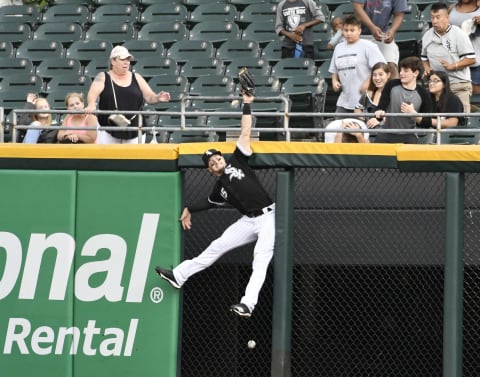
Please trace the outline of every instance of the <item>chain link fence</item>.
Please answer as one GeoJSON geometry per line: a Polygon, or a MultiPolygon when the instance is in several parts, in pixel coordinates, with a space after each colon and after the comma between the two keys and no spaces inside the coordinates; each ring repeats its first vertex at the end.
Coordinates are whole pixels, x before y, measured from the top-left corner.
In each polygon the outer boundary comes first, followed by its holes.
{"type": "MultiPolygon", "coordinates": [[[[403,173],[393,169],[335,168],[299,168],[294,171],[295,202],[294,207],[294,251],[291,349],[292,377],[339,377],[362,376],[441,377],[442,372],[445,206],[445,175],[441,173],[403,173]]],[[[183,288],[183,315],[181,377],[210,377],[221,376],[244,377],[271,377],[273,287],[273,270],[271,266],[254,315],[249,319],[237,319],[227,309],[241,298],[250,273],[252,247],[247,246],[229,253],[208,269],[192,277],[183,288]],[[253,338],[257,344],[256,349],[248,349],[247,342],[253,338]]],[[[478,174],[466,175],[465,212],[464,356],[464,376],[476,377],[480,375],[479,347],[480,261],[478,228],[480,200],[478,174]]],[[[193,228],[184,237],[184,258],[194,257],[239,216],[234,209],[215,209],[192,215],[193,228]]],[[[186,169],[184,194],[187,201],[207,195],[215,179],[203,169],[186,169]]],[[[271,195],[275,197],[276,169],[261,169],[256,172],[271,195]]]]}

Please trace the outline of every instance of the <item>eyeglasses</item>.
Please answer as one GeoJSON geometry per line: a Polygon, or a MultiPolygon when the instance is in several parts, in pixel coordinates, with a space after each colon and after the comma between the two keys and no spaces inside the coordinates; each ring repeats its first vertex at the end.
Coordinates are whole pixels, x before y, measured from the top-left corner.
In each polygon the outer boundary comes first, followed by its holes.
{"type": "Polygon", "coordinates": [[[428,80],[428,84],[436,84],[440,82],[442,82],[442,80],[436,79],[438,80],[433,79],[435,80],[428,80]]]}

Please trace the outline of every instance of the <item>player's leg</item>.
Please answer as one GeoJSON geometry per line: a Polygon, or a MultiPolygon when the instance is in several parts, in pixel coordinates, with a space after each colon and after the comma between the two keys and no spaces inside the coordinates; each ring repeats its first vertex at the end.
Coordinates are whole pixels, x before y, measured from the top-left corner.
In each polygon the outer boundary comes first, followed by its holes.
{"type": "Polygon", "coordinates": [[[256,235],[254,231],[254,224],[253,219],[243,216],[238,220],[227,228],[221,236],[215,240],[199,255],[193,259],[184,261],[176,267],[173,271],[174,276],[179,285],[181,286],[187,281],[189,277],[209,267],[224,254],[233,249],[252,242],[256,239],[256,235]]]}
{"type": "Polygon", "coordinates": [[[242,307],[237,304],[232,306],[231,310],[239,315],[248,317],[256,306],[259,293],[264,283],[269,264],[273,256],[275,239],[275,211],[257,218],[256,229],[258,239],[254,249],[252,267],[252,272],[243,297],[239,304],[243,304],[248,308],[249,312],[243,312],[242,307]]]}

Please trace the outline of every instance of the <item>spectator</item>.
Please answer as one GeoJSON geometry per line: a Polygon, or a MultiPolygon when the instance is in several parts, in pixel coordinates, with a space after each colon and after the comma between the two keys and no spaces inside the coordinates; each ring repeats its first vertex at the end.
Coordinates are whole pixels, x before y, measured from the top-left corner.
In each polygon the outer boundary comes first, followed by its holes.
{"type": "MultiPolygon", "coordinates": [[[[22,142],[26,144],[47,143],[56,143],[57,139],[57,129],[31,128],[27,130],[22,142]]],[[[50,126],[54,123],[52,120],[52,113],[34,113],[33,116],[33,120],[30,126],[41,127],[50,126]]],[[[49,102],[44,98],[39,97],[35,99],[34,110],[50,110],[51,108],[49,102]]]]}
{"type": "MultiPolygon", "coordinates": [[[[459,27],[466,31],[469,36],[475,51],[476,57],[480,57],[480,28],[478,28],[478,24],[480,24],[480,9],[477,4],[477,0],[459,0],[457,3],[452,5],[449,11],[449,19],[451,24],[459,27]]],[[[480,93],[480,58],[477,58],[477,61],[473,64],[469,66],[471,77],[473,93],[477,94],[480,93]]]]}
{"type": "Polygon", "coordinates": [[[337,44],[343,41],[344,41],[343,36],[343,22],[344,24],[343,18],[342,18],[338,16],[337,17],[333,17],[331,21],[332,33],[332,38],[328,41],[327,45],[327,49],[333,50],[337,44]]]}
{"type": "Polygon", "coordinates": [[[276,16],[275,32],[279,35],[284,37],[282,47],[282,58],[294,57],[296,47],[297,43],[303,52],[303,57],[314,59],[314,46],[312,27],[320,23],[325,21],[325,17],[322,13],[320,8],[316,4],[314,0],[283,0],[278,4],[276,16]]]}
{"type": "MultiPolygon", "coordinates": [[[[144,101],[150,104],[161,102],[168,102],[170,99],[170,93],[163,91],[156,94],[141,75],[130,71],[130,63],[134,58],[124,46],[117,46],[112,49],[110,56],[110,67],[109,72],[101,72],[97,74],[91,86],[87,96],[87,102],[86,113],[90,113],[96,110],[96,104],[98,99],[98,110],[119,110],[136,111],[142,109],[144,101]]],[[[139,115],[128,115],[126,121],[129,122],[131,127],[135,127],[135,131],[98,131],[98,140],[100,144],[134,144],[138,143],[138,132],[137,128],[139,115]]],[[[108,114],[102,114],[97,117],[101,126],[114,126],[115,124],[110,121],[108,114]]]]}
{"type": "MultiPolygon", "coordinates": [[[[59,143],[79,144],[81,143],[90,144],[95,143],[97,136],[97,130],[90,130],[70,129],[68,130],[59,130],[57,137],[59,143]]],[[[75,114],[68,114],[64,119],[61,126],[72,127],[98,127],[98,122],[97,117],[91,114],[82,114],[79,113],[75,114]]],[[[65,103],[68,110],[79,111],[84,109],[84,99],[82,93],[73,92],[68,94],[65,99],[65,103]]]]}
{"type": "MultiPolygon", "coordinates": [[[[30,125],[34,121],[33,116],[35,114],[29,113],[20,113],[17,118],[17,125],[30,125]]],[[[28,93],[26,98],[26,102],[23,109],[35,109],[35,102],[38,97],[36,93],[28,93]]],[[[27,130],[22,129],[17,131],[16,142],[22,143],[25,136],[27,130]]]]}
{"type": "Polygon", "coordinates": [[[355,107],[360,99],[361,93],[365,91],[369,84],[371,68],[378,62],[385,62],[384,58],[377,46],[371,41],[360,39],[361,29],[361,25],[360,20],[353,15],[349,15],[344,19],[343,34],[345,41],[338,44],[334,50],[329,70],[332,75],[332,82],[333,90],[341,93],[337,101],[336,112],[341,113],[353,112],[355,107]]]}
{"type": "Polygon", "coordinates": [[[353,132],[325,132],[325,143],[369,143],[369,133],[359,132],[355,132],[356,130],[363,129],[367,129],[366,125],[362,120],[354,119],[347,118],[342,120],[335,120],[331,122],[327,125],[326,129],[347,129],[353,132]]]}
{"type": "MultiPolygon", "coordinates": [[[[386,63],[380,62],[372,67],[369,85],[366,91],[362,94],[354,112],[363,113],[361,112],[373,114],[377,109],[378,104],[384,88],[386,84],[391,78],[390,65],[386,63]]],[[[368,128],[376,128],[380,123],[378,119],[374,117],[370,117],[368,120],[361,118],[365,121],[368,128]]]]}
{"type": "Polygon", "coordinates": [[[426,31],[422,38],[422,46],[421,57],[425,71],[423,76],[429,76],[432,71],[444,71],[448,75],[452,92],[458,96],[463,103],[465,112],[470,112],[470,97],[472,93],[472,87],[470,71],[469,67],[476,62],[475,51],[468,35],[458,27],[450,24],[449,20],[448,7],[446,3],[439,2],[432,5],[431,10],[431,14],[432,28],[426,31]]]}
{"type": "MultiPolygon", "coordinates": [[[[395,116],[387,116],[382,125],[382,129],[412,129],[418,126],[424,128],[428,128],[432,126],[431,117],[422,117],[417,113],[431,113],[432,109],[431,98],[428,92],[424,87],[417,84],[417,79],[420,74],[422,66],[421,60],[417,57],[406,57],[400,61],[400,66],[399,79],[394,79],[387,82],[381,96],[377,111],[375,113],[377,119],[381,120],[385,117],[385,113],[412,113],[413,117],[395,116]]],[[[394,143],[417,144],[417,136],[412,133],[380,133],[376,136],[375,143],[394,143]]]]}
{"type": "Polygon", "coordinates": [[[399,49],[394,40],[395,34],[403,22],[404,14],[408,9],[407,0],[391,0],[387,1],[363,0],[355,0],[353,3],[355,14],[359,17],[363,24],[362,35],[370,40],[374,41],[377,45],[390,66],[390,71],[393,79],[398,77],[398,71],[399,49]]]}
{"type": "MultiPolygon", "coordinates": [[[[460,113],[464,112],[463,105],[458,97],[451,92],[448,76],[444,71],[432,71],[429,77],[428,86],[432,101],[434,112],[441,113],[460,113]]],[[[458,125],[463,125],[465,121],[465,117],[455,116],[449,116],[445,117],[441,117],[441,128],[446,128],[455,127],[458,125]]],[[[437,116],[432,119],[432,126],[437,128],[437,116]]]]}

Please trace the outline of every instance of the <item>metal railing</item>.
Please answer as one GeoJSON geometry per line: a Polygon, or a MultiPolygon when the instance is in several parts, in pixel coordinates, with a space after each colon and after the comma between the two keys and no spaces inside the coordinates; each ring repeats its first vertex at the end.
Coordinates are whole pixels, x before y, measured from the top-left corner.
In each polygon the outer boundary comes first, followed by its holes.
{"type": "MultiPolygon", "coordinates": [[[[229,101],[240,100],[240,98],[220,96],[185,96],[181,102],[179,111],[155,111],[147,110],[137,111],[99,110],[91,113],[95,115],[102,114],[111,114],[138,115],[139,119],[137,128],[139,143],[142,143],[142,134],[147,131],[154,134],[159,131],[170,132],[185,131],[216,132],[240,131],[241,110],[231,111],[217,111],[213,110],[203,111],[189,110],[187,104],[193,100],[211,100],[215,101],[222,100],[229,101]],[[239,117],[238,127],[194,126],[187,126],[187,117],[212,116],[210,115],[239,117]],[[179,125],[175,126],[144,125],[143,116],[179,116],[179,125]]],[[[282,106],[281,111],[253,111],[252,115],[256,117],[266,117],[280,119],[280,127],[254,127],[255,131],[263,133],[275,133],[284,135],[285,141],[291,141],[293,133],[301,133],[318,134],[318,139],[324,133],[351,133],[351,130],[346,130],[342,128],[326,128],[326,122],[341,118],[365,118],[374,117],[373,113],[345,113],[323,112],[289,112],[290,99],[283,95],[271,97],[256,97],[254,102],[281,102],[282,106]],[[323,127],[290,127],[290,119],[295,117],[304,117],[320,118],[323,127]]],[[[475,117],[480,117],[480,113],[423,113],[422,117],[437,117],[437,128],[392,129],[372,128],[354,130],[358,133],[381,134],[379,133],[416,134],[426,135],[430,143],[442,144],[442,135],[454,134],[463,135],[480,134],[480,128],[465,127],[441,128],[442,118],[450,116],[470,118],[475,117]]],[[[75,114],[84,113],[82,111],[54,110],[13,109],[12,128],[12,142],[16,142],[18,130],[39,129],[49,129],[56,128],[78,130],[132,131],[132,127],[106,126],[100,125],[96,127],[54,126],[42,126],[22,125],[18,124],[18,114],[50,113],[55,114],[75,114]]],[[[5,122],[4,109],[0,107],[0,143],[4,143],[5,131],[5,122]]],[[[387,113],[386,116],[405,117],[412,117],[412,114],[400,113],[387,113]]]]}

